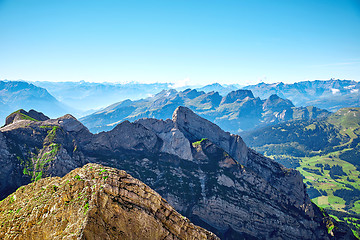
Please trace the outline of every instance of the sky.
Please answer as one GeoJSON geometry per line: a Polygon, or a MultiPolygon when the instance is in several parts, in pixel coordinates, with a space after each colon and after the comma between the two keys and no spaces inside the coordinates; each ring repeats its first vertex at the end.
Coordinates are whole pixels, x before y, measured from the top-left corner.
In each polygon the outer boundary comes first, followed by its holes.
{"type": "Polygon", "coordinates": [[[38,81],[77,81],[84,80],[90,82],[173,82],[180,86],[187,84],[207,84],[217,82],[224,84],[236,83],[241,85],[254,84],[261,82],[281,82],[291,83],[297,81],[334,78],[355,80],[360,81],[360,0],[271,0],[224,0],[220,1],[210,0],[203,1],[177,0],[156,1],[124,0],[50,0],[0,0],[0,79],[38,81]]]}

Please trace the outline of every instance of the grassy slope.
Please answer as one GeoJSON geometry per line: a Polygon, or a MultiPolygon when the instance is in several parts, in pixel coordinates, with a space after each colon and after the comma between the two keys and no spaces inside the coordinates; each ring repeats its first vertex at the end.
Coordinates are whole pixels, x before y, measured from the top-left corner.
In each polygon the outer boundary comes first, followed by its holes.
{"type": "MultiPolygon", "coordinates": [[[[281,124],[258,132],[252,135],[251,145],[259,144],[253,148],[277,160],[288,166],[293,167],[300,171],[308,188],[309,194],[317,205],[323,208],[355,214],[360,214],[360,117],[360,108],[344,108],[333,114],[325,120],[312,122],[300,122],[288,124],[281,124]],[[330,169],[337,165],[342,167],[343,174],[338,175],[330,174],[330,169]],[[321,131],[315,132],[316,129],[321,127],[321,131]],[[268,140],[261,137],[268,135],[268,140]],[[340,190],[347,194],[339,194],[340,190]],[[315,143],[308,143],[314,139],[315,143]],[[303,139],[302,135],[308,136],[303,139]]],[[[360,218],[354,217],[341,217],[339,220],[345,221],[356,228],[360,230],[360,218]]],[[[245,137],[245,140],[250,138],[245,137]]]]}

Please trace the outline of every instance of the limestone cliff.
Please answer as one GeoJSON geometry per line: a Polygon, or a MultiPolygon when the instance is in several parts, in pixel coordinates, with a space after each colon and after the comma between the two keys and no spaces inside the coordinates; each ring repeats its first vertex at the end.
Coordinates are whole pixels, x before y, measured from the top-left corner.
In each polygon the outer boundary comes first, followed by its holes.
{"type": "Polygon", "coordinates": [[[248,148],[240,137],[224,131],[214,124],[198,116],[186,108],[180,107],[174,112],[172,120],[142,119],[132,123],[127,121],[121,123],[111,131],[94,134],[90,133],[83,125],[70,115],[59,118],[42,121],[23,120],[14,122],[0,129],[0,143],[2,147],[0,153],[0,193],[2,199],[20,186],[47,176],[64,176],[72,170],[91,162],[125,170],[148,185],[160,194],[179,212],[195,223],[213,232],[223,239],[351,239],[351,232],[331,219],[310,201],[300,175],[296,170],[288,169],[248,148]]]}
{"type": "Polygon", "coordinates": [[[192,224],[189,220],[178,213],[156,192],[140,181],[132,177],[124,171],[106,167],[96,164],[87,164],[83,168],[75,169],[62,178],[56,177],[42,179],[31,184],[23,186],[0,203],[0,239],[22,239],[27,240],[36,239],[117,239],[121,240],[144,239],[154,240],[159,239],[218,239],[215,235],[208,231],[192,224]]]}

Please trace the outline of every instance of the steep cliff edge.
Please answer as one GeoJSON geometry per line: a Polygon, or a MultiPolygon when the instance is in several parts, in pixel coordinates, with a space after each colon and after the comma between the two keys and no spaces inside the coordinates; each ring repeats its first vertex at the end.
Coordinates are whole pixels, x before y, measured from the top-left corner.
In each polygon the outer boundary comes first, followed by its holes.
{"type": "Polygon", "coordinates": [[[91,162],[125,170],[148,185],[162,196],[179,212],[195,223],[213,232],[223,239],[351,239],[351,232],[326,216],[319,208],[310,201],[300,175],[297,171],[285,168],[281,165],[247,148],[240,136],[228,134],[214,124],[198,116],[187,108],[180,107],[174,112],[172,120],[142,119],[132,123],[127,121],[121,123],[111,131],[92,135],[83,125],[70,115],[57,119],[42,121],[23,120],[12,123],[0,129],[0,142],[4,147],[1,152],[0,164],[5,167],[0,169],[0,176],[7,176],[0,179],[0,192],[2,198],[9,194],[10,190],[33,181],[37,181],[45,176],[63,176],[72,170],[91,162]]]}
{"type": "Polygon", "coordinates": [[[20,188],[0,203],[0,239],[119,239],[124,240],[129,239],[214,239],[218,239],[214,234],[194,225],[187,219],[174,210],[160,195],[140,181],[132,177],[124,171],[106,167],[96,164],[88,164],[72,171],[62,178],[56,177],[42,179],[33,183],[20,188]]]}

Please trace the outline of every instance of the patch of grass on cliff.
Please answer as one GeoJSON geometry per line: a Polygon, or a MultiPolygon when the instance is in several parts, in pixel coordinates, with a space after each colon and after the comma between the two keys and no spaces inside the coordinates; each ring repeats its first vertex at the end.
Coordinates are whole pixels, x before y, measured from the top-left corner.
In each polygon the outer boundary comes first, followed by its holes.
{"type": "Polygon", "coordinates": [[[56,132],[59,128],[59,126],[53,126],[52,130],[50,130],[48,131],[48,135],[46,137],[50,143],[51,142],[54,140],[54,139],[56,135],[56,132]]]}
{"type": "Polygon", "coordinates": [[[48,162],[53,161],[60,148],[61,145],[59,144],[53,143],[51,144],[47,147],[52,149],[50,151],[43,154],[42,159],[43,161],[48,162]]]}
{"type": "Polygon", "coordinates": [[[35,174],[33,180],[35,182],[41,179],[43,174],[43,172],[41,171],[36,173],[35,174]]]}
{"type": "Polygon", "coordinates": [[[20,110],[17,111],[13,112],[12,114],[18,113],[19,114],[21,119],[24,120],[39,121],[27,115],[20,112],[20,110]]]}
{"type": "Polygon", "coordinates": [[[108,172],[108,170],[104,169],[100,169],[100,172],[98,174],[100,175],[105,172],[108,172]]]}
{"type": "Polygon", "coordinates": [[[89,203],[87,202],[84,206],[84,216],[86,214],[89,209],[89,203]]]}
{"type": "Polygon", "coordinates": [[[81,181],[85,181],[78,175],[74,176],[74,179],[81,181]]]}
{"type": "Polygon", "coordinates": [[[360,235],[359,234],[356,230],[352,229],[351,229],[354,235],[357,239],[360,239],[360,235]]]}
{"type": "Polygon", "coordinates": [[[52,126],[47,125],[43,125],[39,127],[43,129],[52,128],[52,126]]]}
{"type": "Polygon", "coordinates": [[[192,143],[192,146],[195,147],[199,146],[204,140],[207,140],[207,138],[203,138],[200,140],[192,143]]]}
{"type": "Polygon", "coordinates": [[[25,175],[27,175],[32,176],[31,181],[37,181],[42,178],[43,175],[45,170],[45,165],[49,162],[55,160],[56,155],[58,152],[61,146],[60,144],[52,143],[48,146],[44,146],[41,150],[36,149],[36,153],[28,153],[34,155],[27,161],[23,161],[19,158],[21,160],[21,164],[24,166],[23,173],[25,175]],[[42,155],[39,158],[38,155],[42,155]]]}

